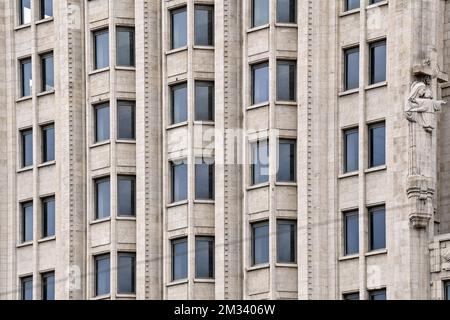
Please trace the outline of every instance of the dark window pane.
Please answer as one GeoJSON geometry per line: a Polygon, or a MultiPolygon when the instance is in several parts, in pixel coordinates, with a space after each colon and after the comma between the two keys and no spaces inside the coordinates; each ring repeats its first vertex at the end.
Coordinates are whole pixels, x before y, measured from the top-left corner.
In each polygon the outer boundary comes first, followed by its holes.
{"type": "Polygon", "coordinates": [[[358,129],[352,129],[344,131],[344,170],[346,173],[356,171],[359,169],[359,136],[358,129]]]}
{"type": "Polygon", "coordinates": [[[135,66],[135,43],[134,28],[117,27],[117,65],[122,66],[128,66],[132,67],[135,66]]]}
{"type": "Polygon", "coordinates": [[[118,139],[135,140],[135,103],[126,101],[119,101],[118,104],[118,133],[118,139]]]}
{"type": "Polygon", "coordinates": [[[182,201],[187,199],[187,165],[183,163],[179,164],[172,164],[172,202],[182,201]]]}
{"type": "Polygon", "coordinates": [[[277,226],[277,261],[280,263],[296,263],[296,252],[297,248],[296,243],[296,221],[285,221],[279,220],[277,226]]]}
{"type": "Polygon", "coordinates": [[[95,218],[100,219],[105,218],[110,216],[110,182],[109,178],[105,179],[100,179],[95,181],[96,191],[96,214],[95,218]]]}
{"type": "Polygon", "coordinates": [[[359,87],[359,48],[353,48],[345,51],[345,90],[355,89],[359,87]]]}
{"type": "Polygon", "coordinates": [[[51,197],[43,199],[43,210],[42,215],[43,213],[42,237],[44,238],[52,236],[56,235],[55,234],[55,199],[54,197],[51,197]]]}
{"type": "Polygon", "coordinates": [[[53,90],[54,86],[54,61],[53,54],[48,54],[43,56],[42,55],[41,62],[42,82],[42,86],[41,91],[49,91],[53,90]]]}
{"type": "Polygon", "coordinates": [[[214,165],[213,160],[209,161],[202,161],[201,163],[197,163],[195,167],[195,194],[197,200],[210,200],[214,199],[214,165]]]}
{"type": "Polygon", "coordinates": [[[255,185],[267,182],[269,179],[269,149],[268,140],[259,141],[251,145],[252,157],[251,171],[252,175],[252,185],[255,185]]]}
{"type": "Polygon", "coordinates": [[[25,60],[21,60],[20,65],[21,63],[21,82],[22,80],[21,95],[22,97],[26,97],[31,96],[32,82],[32,64],[31,59],[23,59],[25,60]]]}
{"type": "Polygon", "coordinates": [[[195,256],[196,278],[214,278],[214,238],[208,237],[197,237],[196,239],[195,256]]]}
{"type": "Polygon", "coordinates": [[[369,300],[386,300],[386,290],[384,289],[380,290],[374,290],[369,292],[369,300]]]}
{"type": "Polygon", "coordinates": [[[186,7],[185,7],[171,11],[171,48],[174,49],[186,46],[187,44],[187,18],[186,7]]]}
{"type": "Polygon", "coordinates": [[[386,41],[382,41],[370,45],[370,67],[371,65],[370,74],[370,83],[373,84],[386,81],[386,41]]]}
{"type": "Polygon", "coordinates": [[[381,124],[376,124],[369,127],[369,148],[370,146],[369,155],[369,167],[375,167],[385,165],[385,152],[386,148],[385,143],[385,124],[383,123],[381,124]]]}
{"type": "Polygon", "coordinates": [[[343,300],[360,300],[359,296],[359,292],[354,292],[356,293],[352,293],[344,294],[343,296],[343,300]]]}
{"type": "Polygon", "coordinates": [[[252,224],[252,265],[257,265],[267,263],[269,262],[269,226],[268,221],[264,223],[252,224]]]}
{"type": "Polygon", "coordinates": [[[42,131],[43,147],[43,163],[56,160],[55,159],[55,134],[54,125],[51,125],[43,127],[42,131]]]}
{"type": "Polygon", "coordinates": [[[355,254],[359,252],[359,215],[357,210],[353,212],[349,212],[344,214],[344,231],[345,237],[344,241],[345,249],[345,255],[355,254]]]}
{"type": "Polygon", "coordinates": [[[55,276],[53,272],[42,275],[42,300],[55,300],[55,276]]]}
{"type": "Polygon", "coordinates": [[[450,281],[448,281],[444,283],[444,296],[445,300],[450,300],[450,281]]]}
{"type": "Polygon", "coordinates": [[[95,56],[94,59],[94,63],[95,69],[105,68],[109,66],[109,34],[108,30],[103,30],[94,33],[94,52],[95,56]]]}
{"type": "Polygon", "coordinates": [[[374,4],[380,2],[385,0],[370,0],[369,4],[374,4]]]}
{"type": "Polygon", "coordinates": [[[102,104],[104,105],[95,106],[94,110],[95,112],[95,142],[99,142],[107,140],[111,139],[110,138],[110,114],[109,105],[107,104],[102,104]]]}
{"type": "Polygon", "coordinates": [[[385,215],[385,207],[383,206],[369,209],[370,227],[370,250],[374,250],[383,249],[386,247],[386,238],[385,215]]]}
{"type": "Polygon", "coordinates": [[[95,296],[99,296],[106,295],[110,293],[110,259],[109,255],[102,255],[104,256],[99,256],[95,258],[95,296]]]}
{"type": "Polygon", "coordinates": [[[347,11],[355,9],[360,7],[360,0],[346,0],[346,6],[345,10],[347,11]]]}
{"type": "Polygon", "coordinates": [[[118,216],[135,216],[135,177],[129,176],[118,176],[118,216]]]}
{"type": "Polygon", "coordinates": [[[252,27],[255,27],[269,23],[269,0],[252,0],[252,27]]]}
{"type": "Polygon", "coordinates": [[[214,121],[214,83],[210,82],[196,81],[195,84],[195,120],[200,121],[214,121]]]}
{"type": "Polygon", "coordinates": [[[277,22],[282,23],[295,23],[296,21],[296,0],[277,0],[277,22]]]}
{"type": "Polygon", "coordinates": [[[187,121],[187,85],[186,83],[174,86],[171,87],[172,120],[172,124],[174,124],[187,121]]]}
{"type": "Polygon", "coordinates": [[[31,0],[20,0],[20,24],[29,24],[31,21],[31,0]]]}
{"type": "Polygon", "coordinates": [[[174,281],[187,278],[188,264],[187,241],[186,237],[185,239],[176,240],[172,241],[172,280],[174,281]]]}
{"type": "Polygon", "coordinates": [[[27,203],[23,203],[22,206],[22,242],[28,242],[33,240],[33,205],[32,201],[27,203]]]}
{"type": "Polygon", "coordinates": [[[22,143],[22,166],[24,167],[28,167],[32,165],[33,165],[33,139],[32,130],[21,131],[22,143]]]}
{"type": "Polygon", "coordinates": [[[296,101],[296,61],[277,61],[277,100],[282,101],[296,101]]]}
{"type": "Polygon", "coordinates": [[[33,300],[33,281],[32,277],[21,278],[21,285],[22,289],[21,298],[23,300],[33,300]]]}
{"type": "Polygon", "coordinates": [[[118,293],[123,294],[131,294],[135,293],[135,253],[119,253],[118,258],[118,293]]]}
{"type": "Polygon", "coordinates": [[[195,5],[195,44],[198,45],[209,46],[213,46],[214,42],[214,10],[212,6],[195,5]]]}
{"type": "Polygon", "coordinates": [[[40,19],[42,19],[49,18],[53,16],[53,0],[39,0],[41,1],[40,14],[40,19]]]}
{"type": "Polygon", "coordinates": [[[278,150],[278,157],[277,180],[279,182],[296,182],[296,140],[286,140],[282,139],[284,140],[280,140],[278,150]]]}
{"type": "Polygon", "coordinates": [[[263,64],[252,65],[252,104],[256,104],[269,101],[269,67],[268,63],[261,63],[263,64]]]}

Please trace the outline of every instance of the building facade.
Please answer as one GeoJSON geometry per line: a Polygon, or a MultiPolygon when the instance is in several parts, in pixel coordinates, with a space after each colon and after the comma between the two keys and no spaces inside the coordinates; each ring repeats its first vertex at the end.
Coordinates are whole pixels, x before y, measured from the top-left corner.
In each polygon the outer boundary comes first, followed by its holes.
{"type": "Polygon", "coordinates": [[[450,299],[450,112],[444,101],[450,98],[450,0],[158,0],[6,0],[0,2],[0,299],[450,299]]]}

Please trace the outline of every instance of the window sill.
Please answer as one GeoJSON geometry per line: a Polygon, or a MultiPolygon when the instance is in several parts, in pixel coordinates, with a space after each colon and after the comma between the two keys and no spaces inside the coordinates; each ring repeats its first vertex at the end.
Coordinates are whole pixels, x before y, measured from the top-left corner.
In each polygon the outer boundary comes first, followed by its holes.
{"type": "Polygon", "coordinates": [[[289,268],[298,268],[298,264],[296,263],[276,263],[275,265],[276,267],[289,268]]]}
{"type": "Polygon", "coordinates": [[[297,107],[298,105],[297,101],[281,101],[277,100],[276,102],[275,100],[275,105],[282,105],[293,106],[297,107]]]}
{"type": "Polygon", "coordinates": [[[123,298],[134,299],[136,298],[136,294],[134,293],[117,293],[116,296],[118,298],[123,298]]]}
{"type": "Polygon", "coordinates": [[[296,23],[279,22],[276,22],[275,25],[276,27],[289,28],[293,28],[297,29],[298,28],[298,24],[296,23]]]}
{"type": "Polygon", "coordinates": [[[359,253],[357,254],[355,254],[344,256],[339,257],[338,261],[346,261],[359,259],[359,253]]]}
{"type": "Polygon", "coordinates": [[[270,264],[269,263],[265,263],[265,264],[258,265],[246,268],[247,273],[248,272],[260,270],[264,269],[268,269],[270,268],[270,264]]]}
{"type": "Polygon", "coordinates": [[[98,142],[91,145],[90,147],[91,149],[102,146],[110,144],[111,142],[110,140],[106,140],[104,141],[98,142]]]}
{"type": "Polygon", "coordinates": [[[177,285],[188,284],[189,282],[189,280],[187,279],[181,279],[183,280],[178,280],[170,282],[171,283],[166,284],[166,287],[179,286],[177,285]]]}
{"type": "Polygon", "coordinates": [[[51,236],[49,237],[43,238],[39,240],[38,241],[39,244],[49,242],[55,241],[56,240],[56,236],[51,236]]]}
{"type": "Polygon", "coordinates": [[[96,296],[91,299],[93,300],[109,300],[111,299],[111,295],[109,294],[105,294],[107,295],[96,296]]]}
{"type": "Polygon", "coordinates": [[[134,145],[136,144],[136,140],[131,140],[133,139],[128,140],[124,139],[117,139],[115,142],[118,144],[130,144],[134,145]]]}
{"type": "Polygon", "coordinates": [[[32,171],[34,167],[33,166],[30,166],[22,168],[18,170],[17,169],[17,173],[21,173],[29,171],[32,171]]]}
{"type": "Polygon", "coordinates": [[[14,27],[14,30],[17,31],[22,29],[31,28],[31,23],[26,23],[28,24],[17,25],[19,26],[14,27]]]}
{"type": "Polygon", "coordinates": [[[339,17],[344,17],[346,16],[356,14],[361,12],[360,8],[356,8],[351,10],[341,12],[339,15],[339,17]]]}
{"type": "Polygon", "coordinates": [[[32,98],[31,94],[30,96],[23,97],[16,99],[16,103],[25,102],[23,101],[31,100],[32,98]]]}
{"type": "Polygon", "coordinates": [[[37,94],[37,97],[41,97],[43,96],[55,94],[55,90],[53,89],[51,90],[45,91],[37,94]]]}
{"type": "Polygon", "coordinates": [[[346,173],[344,174],[340,174],[338,177],[338,179],[343,179],[353,177],[355,177],[359,175],[359,171],[355,171],[353,172],[346,173]]]}
{"type": "Polygon", "coordinates": [[[38,25],[50,22],[54,20],[54,19],[53,15],[52,17],[48,17],[48,18],[41,19],[35,22],[36,25],[38,25]]]}
{"type": "Polygon", "coordinates": [[[270,28],[270,23],[268,23],[258,26],[252,27],[248,29],[247,28],[247,33],[251,33],[254,32],[261,30],[270,28]]]}
{"type": "Polygon", "coordinates": [[[17,244],[16,248],[21,248],[33,246],[33,241],[28,241],[23,243],[17,244]]]}
{"type": "Polygon", "coordinates": [[[389,1],[385,0],[387,1],[383,1],[376,3],[372,4],[366,7],[366,10],[368,10],[378,7],[386,5],[390,4],[389,3],[389,1]]]}
{"type": "Polygon", "coordinates": [[[185,122],[182,122],[170,125],[166,127],[166,130],[169,130],[176,129],[176,128],[188,126],[188,121],[183,121],[185,122]]]}
{"type": "Polygon", "coordinates": [[[259,189],[265,188],[270,186],[270,182],[267,182],[263,183],[251,186],[249,186],[245,189],[248,191],[259,189]]]}
{"type": "Polygon", "coordinates": [[[213,278],[207,279],[195,278],[193,282],[196,283],[209,283],[213,284],[215,283],[215,279],[213,278]]]}
{"type": "Polygon", "coordinates": [[[50,167],[48,166],[53,166],[57,163],[56,162],[54,159],[53,161],[49,161],[41,164],[37,166],[39,167],[37,168],[50,167]]]}
{"type": "Polygon", "coordinates": [[[116,220],[121,221],[136,221],[136,219],[137,221],[136,216],[118,216],[117,215],[116,220]]]}
{"type": "Polygon", "coordinates": [[[387,81],[382,81],[384,82],[381,82],[369,85],[365,87],[365,90],[370,90],[383,87],[387,87],[388,84],[387,81]]]}
{"type": "Polygon", "coordinates": [[[110,71],[110,67],[109,66],[104,68],[103,68],[90,71],[89,74],[89,76],[95,75],[101,73],[107,72],[110,71]]]}
{"type": "Polygon", "coordinates": [[[215,200],[205,200],[199,199],[197,200],[198,199],[194,200],[194,204],[209,204],[213,205],[215,204],[215,200]]]}
{"type": "Polygon", "coordinates": [[[381,166],[379,166],[371,168],[365,170],[365,173],[371,173],[376,172],[383,171],[387,170],[387,166],[385,165],[381,166]]]}
{"type": "Polygon", "coordinates": [[[166,208],[171,208],[180,206],[187,205],[189,201],[188,200],[184,200],[182,201],[174,202],[166,205],[166,208]]]}
{"type": "Polygon", "coordinates": [[[268,102],[264,102],[252,105],[247,107],[247,110],[250,110],[264,107],[268,107],[270,103],[267,101],[268,102]]]}
{"type": "Polygon", "coordinates": [[[356,89],[352,89],[345,91],[341,92],[337,95],[340,97],[351,95],[359,93],[359,88],[354,88],[356,89]]]}
{"type": "Polygon", "coordinates": [[[214,46],[198,45],[194,45],[193,48],[199,50],[207,50],[214,51],[215,49],[215,47],[214,46]]]}
{"type": "Polygon", "coordinates": [[[91,225],[101,224],[106,222],[110,222],[111,221],[111,217],[108,217],[104,218],[91,221],[90,224],[91,225]]]}
{"type": "Polygon", "coordinates": [[[381,255],[386,255],[388,253],[387,249],[378,249],[380,250],[376,250],[366,253],[365,256],[367,257],[381,255]]]}
{"type": "Polygon", "coordinates": [[[194,122],[195,125],[210,126],[215,126],[215,123],[216,122],[212,121],[197,120],[195,121],[194,122]]]}
{"type": "Polygon", "coordinates": [[[136,71],[136,67],[132,66],[115,66],[115,70],[130,71],[136,71]]]}
{"type": "Polygon", "coordinates": [[[188,50],[188,46],[187,45],[179,48],[171,49],[167,51],[166,52],[166,56],[169,55],[184,51],[187,51],[188,50]]]}
{"type": "Polygon", "coordinates": [[[277,182],[276,181],[275,186],[285,186],[296,187],[298,186],[297,182],[277,182]]]}

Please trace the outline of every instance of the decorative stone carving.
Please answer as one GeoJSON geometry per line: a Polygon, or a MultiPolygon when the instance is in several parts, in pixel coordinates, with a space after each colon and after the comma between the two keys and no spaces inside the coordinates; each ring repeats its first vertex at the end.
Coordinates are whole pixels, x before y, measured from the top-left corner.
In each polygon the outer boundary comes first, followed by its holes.
{"type": "Polygon", "coordinates": [[[418,228],[426,228],[433,214],[434,209],[433,202],[435,191],[435,175],[433,163],[434,159],[433,146],[433,133],[436,127],[436,113],[440,111],[442,105],[447,102],[433,99],[433,94],[429,85],[422,81],[416,81],[411,85],[411,89],[405,107],[405,116],[409,123],[409,172],[407,184],[407,194],[410,201],[410,220],[413,227],[418,228]]]}

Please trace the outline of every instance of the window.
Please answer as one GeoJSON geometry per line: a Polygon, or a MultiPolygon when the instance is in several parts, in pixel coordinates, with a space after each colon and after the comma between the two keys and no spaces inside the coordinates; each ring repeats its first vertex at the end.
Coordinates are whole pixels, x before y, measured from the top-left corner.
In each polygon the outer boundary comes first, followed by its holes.
{"type": "Polygon", "coordinates": [[[20,25],[28,24],[31,23],[31,0],[20,0],[20,25]]]}
{"type": "Polygon", "coordinates": [[[253,105],[269,101],[269,63],[260,63],[262,64],[251,65],[252,75],[252,103],[253,105]]]}
{"type": "Polygon", "coordinates": [[[354,48],[351,48],[344,51],[344,55],[345,59],[344,63],[345,73],[345,90],[349,90],[354,89],[359,87],[359,48],[358,47],[354,48]]]}
{"type": "Polygon", "coordinates": [[[297,224],[296,221],[282,220],[278,220],[277,225],[277,263],[296,263],[296,253],[297,249],[296,242],[297,242],[296,235],[297,224]]]}
{"type": "Polygon", "coordinates": [[[269,0],[252,0],[252,27],[255,27],[270,23],[269,22],[269,0]]]}
{"type": "Polygon", "coordinates": [[[25,202],[27,203],[22,203],[21,207],[22,213],[22,243],[33,241],[33,203],[31,202],[25,202]]]}
{"type": "Polygon", "coordinates": [[[350,255],[359,253],[359,215],[358,211],[352,211],[344,213],[344,239],[345,255],[350,255]]]}
{"type": "Polygon", "coordinates": [[[172,201],[173,203],[185,200],[187,199],[187,165],[184,163],[172,163],[171,167],[172,179],[172,201]]]}
{"type": "Polygon", "coordinates": [[[118,216],[135,216],[135,205],[136,201],[135,194],[135,176],[118,176],[118,216]]]}
{"type": "Polygon", "coordinates": [[[42,127],[42,159],[43,163],[49,162],[55,160],[55,133],[54,124],[50,124],[42,127]]]}
{"type": "Polygon", "coordinates": [[[135,287],[135,265],[136,267],[135,258],[135,253],[119,253],[118,256],[118,294],[133,294],[136,292],[135,287]]]}
{"type": "Polygon", "coordinates": [[[282,60],[277,62],[277,101],[296,101],[296,61],[282,60]]]}
{"type": "Polygon", "coordinates": [[[195,5],[195,44],[203,46],[214,46],[214,11],[213,6],[199,5],[195,5]]]}
{"type": "Polygon", "coordinates": [[[27,97],[31,96],[32,84],[32,62],[31,58],[27,58],[20,61],[21,71],[21,97],[27,97]]]}
{"type": "Polygon", "coordinates": [[[95,296],[101,296],[106,295],[110,293],[110,257],[109,253],[104,255],[94,257],[95,279],[95,296]]]}
{"type": "Polygon", "coordinates": [[[196,237],[195,254],[196,278],[203,279],[214,278],[214,237],[196,237]]]}
{"type": "Polygon", "coordinates": [[[28,277],[21,278],[21,300],[33,300],[33,280],[32,276],[28,277]]]}
{"type": "Polygon", "coordinates": [[[384,40],[370,44],[370,84],[374,84],[386,81],[386,41],[384,40]]]}
{"type": "Polygon", "coordinates": [[[117,27],[116,39],[117,43],[117,65],[120,66],[135,67],[135,35],[134,28],[128,27],[117,27]]]}
{"type": "Polygon", "coordinates": [[[343,300],[352,301],[356,300],[360,300],[359,293],[360,292],[354,292],[352,293],[348,293],[343,295],[343,300]]]}
{"type": "Polygon", "coordinates": [[[53,197],[49,197],[42,199],[42,238],[45,238],[50,237],[55,235],[55,197],[51,196],[53,197]]]}
{"type": "Polygon", "coordinates": [[[187,85],[188,84],[184,83],[179,85],[175,85],[171,87],[171,94],[172,124],[174,124],[187,121],[187,85]]]}
{"type": "Polygon", "coordinates": [[[277,182],[296,182],[296,140],[281,139],[279,142],[278,152],[277,182]]]}
{"type": "Polygon", "coordinates": [[[117,110],[118,131],[117,135],[118,139],[125,140],[135,140],[135,118],[136,120],[135,111],[135,103],[130,101],[118,101],[117,110]]]}
{"type": "Polygon", "coordinates": [[[98,31],[94,32],[94,69],[100,69],[105,68],[109,66],[109,33],[108,29],[98,31]]]}
{"type": "Polygon", "coordinates": [[[22,131],[21,132],[22,155],[22,166],[23,168],[28,167],[33,165],[33,134],[31,129],[27,129],[22,131]]]}
{"type": "Polygon", "coordinates": [[[369,4],[375,4],[383,1],[385,0],[370,0],[369,4]]]}
{"type": "Polygon", "coordinates": [[[369,249],[370,251],[382,249],[386,248],[386,241],[385,212],[385,206],[381,206],[377,207],[369,208],[369,221],[370,225],[369,234],[370,239],[369,244],[370,245],[369,249]]]}
{"type": "Polygon", "coordinates": [[[102,104],[94,106],[94,110],[95,132],[95,142],[100,142],[105,141],[110,139],[110,115],[109,104],[102,104]]]}
{"type": "Polygon", "coordinates": [[[375,290],[369,291],[369,300],[386,300],[386,289],[382,289],[378,290],[375,290]]]}
{"type": "Polygon", "coordinates": [[[357,171],[359,168],[359,135],[358,128],[349,129],[344,131],[344,173],[347,173],[357,171]]]}
{"type": "Polygon", "coordinates": [[[53,0],[40,0],[40,19],[44,19],[49,18],[53,16],[53,0]]]}
{"type": "Polygon", "coordinates": [[[214,159],[205,159],[203,160],[199,160],[199,163],[196,163],[195,168],[195,198],[198,200],[214,200],[214,159]]]}
{"type": "Polygon", "coordinates": [[[269,261],[269,225],[268,221],[265,222],[252,224],[252,266],[268,263],[269,261]]]}
{"type": "Polygon", "coordinates": [[[195,121],[214,121],[214,82],[200,81],[195,81],[195,121]]]}
{"type": "Polygon", "coordinates": [[[178,9],[172,10],[170,11],[171,19],[171,48],[174,49],[186,46],[187,44],[187,17],[186,6],[178,9]]]}
{"type": "Polygon", "coordinates": [[[188,264],[187,241],[187,238],[182,238],[180,239],[172,240],[172,280],[174,281],[183,279],[187,279],[188,264]]]}
{"type": "Polygon", "coordinates": [[[50,91],[54,89],[54,62],[53,53],[49,53],[47,54],[41,55],[41,82],[42,85],[41,90],[43,92],[50,91]]]}
{"type": "Polygon", "coordinates": [[[48,273],[42,274],[42,280],[41,278],[42,288],[42,300],[55,300],[55,276],[54,272],[50,272],[48,273]]]}
{"type": "Polygon", "coordinates": [[[262,140],[251,144],[251,152],[252,156],[251,163],[251,184],[255,185],[267,182],[269,181],[269,149],[268,140],[262,140]]]}
{"type": "Polygon", "coordinates": [[[369,126],[369,168],[385,165],[385,152],[386,148],[385,131],[385,122],[374,124],[369,126]]]}
{"type": "Polygon", "coordinates": [[[360,0],[345,0],[345,11],[349,11],[355,9],[360,8],[360,0]]]}
{"type": "Polygon", "coordinates": [[[446,281],[445,283],[444,281],[444,299],[446,300],[450,300],[450,281],[446,281]]]}
{"type": "Polygon", "coordinates": [[[110,181],[109,177],[95,180],[95,219],[99,219],[106,218],[110,216],[110,181]]]}
{"type": "Polygon", "coordinates": [[[296,0],[277,0],[277,22],[282,23],[296,23],[296,0]]]}

